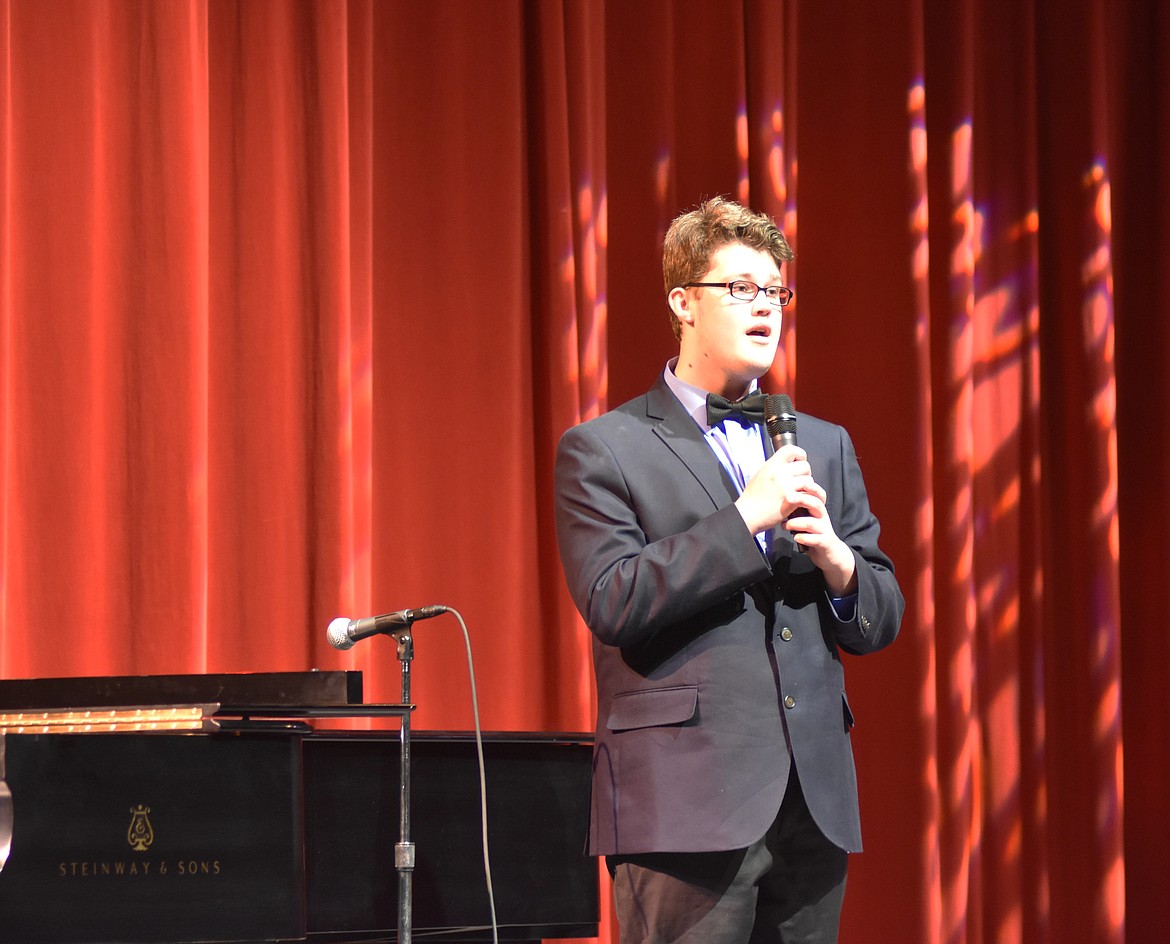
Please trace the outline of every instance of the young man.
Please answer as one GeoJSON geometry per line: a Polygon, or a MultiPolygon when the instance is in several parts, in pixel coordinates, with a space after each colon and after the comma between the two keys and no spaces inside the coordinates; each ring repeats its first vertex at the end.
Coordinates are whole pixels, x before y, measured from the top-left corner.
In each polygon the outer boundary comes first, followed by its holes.
{"type": "Polygon", "coordinates": [[[889,559],[878,549],[878,531],[850,439],[841,427],[798,414],[798,442],[777,449],[760,423],[718,412],[753,390],[776,356],[783,307],[791,297],[780,272],[793,253],[771,219],[718,197],[677,218],[664,238],[664,286],[680,351],[648,393],[566,433],[558,447],[555,482],[558,541],[569,590],[591,631],[598,698],[589,852],[608,857],[622,942],[835,942],[845,884],[847,853],[862,848],[841,650],[859,654],[878,650],[895,639],[904,605],[889,559]]]}

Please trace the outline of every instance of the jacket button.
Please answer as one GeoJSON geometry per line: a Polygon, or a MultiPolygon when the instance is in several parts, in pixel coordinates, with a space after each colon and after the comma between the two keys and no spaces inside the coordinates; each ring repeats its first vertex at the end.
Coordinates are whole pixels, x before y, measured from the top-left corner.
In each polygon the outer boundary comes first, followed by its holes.
{"type": "Polygon", "coordinates": [[[785,627],[781,630],[780,635],[781,639],[785,641],[789,641],[793,638],[793,634],[789,627],[785,627]]]}
{"type": "Polygon", "coordinates": [[[785,708],[791,709],[795,707],[796,702],[795,698],[791,695],[787,695],[784,700],[785,708]]]}

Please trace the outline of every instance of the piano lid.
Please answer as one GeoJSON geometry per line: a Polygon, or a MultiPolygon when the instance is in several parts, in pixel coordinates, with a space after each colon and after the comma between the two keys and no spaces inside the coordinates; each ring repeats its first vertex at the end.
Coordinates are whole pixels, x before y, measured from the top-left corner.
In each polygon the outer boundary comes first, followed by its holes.
{"type": "Polygon", "coordinates": [[[34,709],[121,707],[137,705],[182,705],[217,703],[227,710],[267,707],[341,707],[362,704],[362,674],[358,671],[313,671],[295,672],[79,677],[0,680],[0,710],[15,711],[34,709]]]}

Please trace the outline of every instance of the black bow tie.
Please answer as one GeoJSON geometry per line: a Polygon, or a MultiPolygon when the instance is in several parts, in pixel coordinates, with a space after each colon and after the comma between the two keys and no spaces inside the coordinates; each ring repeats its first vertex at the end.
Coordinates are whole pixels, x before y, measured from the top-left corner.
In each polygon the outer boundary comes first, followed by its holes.
{"type": "Polygon", "coordinates": [[[706,405],[708,426],[715,426],[728,417],[745,424],[750,423],[765,424],[766,420],[765,412],[767,397],[763,392],[757,390],[733,402],[713,393],[707,395],[706,405]]]}

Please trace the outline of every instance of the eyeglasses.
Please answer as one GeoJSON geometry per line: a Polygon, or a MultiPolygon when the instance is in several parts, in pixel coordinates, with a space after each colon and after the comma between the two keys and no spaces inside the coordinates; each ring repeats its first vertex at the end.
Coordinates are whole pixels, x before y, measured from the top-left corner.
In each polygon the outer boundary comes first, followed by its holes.
{"type": "Polygon", "coordinates": [[[687,282],[681,288],[700,287],[712,287],[725,288],[734,299],[745,301],[754,301],[761,290],[769,302],[775,307],[783,307],[788,305],[794,296],[794,292],[791,288],[784,286],[772,286],[762,287],[751,281],[743,280],[738,280],[725,283],[705,282],[687,282]]]}

